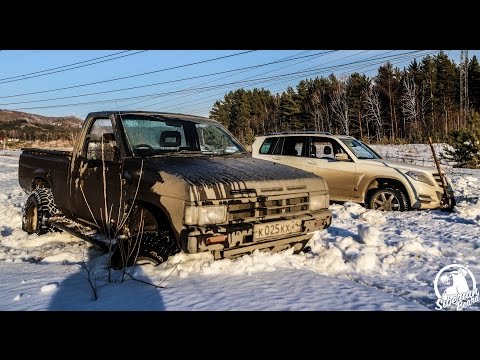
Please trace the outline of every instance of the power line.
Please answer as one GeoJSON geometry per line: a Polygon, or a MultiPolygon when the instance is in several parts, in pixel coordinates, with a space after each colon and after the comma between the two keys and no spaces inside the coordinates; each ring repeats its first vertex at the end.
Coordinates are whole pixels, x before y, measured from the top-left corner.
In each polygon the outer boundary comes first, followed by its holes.
{"type": "MultiPolygon", "coordinates": [[[[242,79],[243,80],[247,80],[259,75],[265,75],[265,74],[273,72],[307,61],[308,60],[304,60],[299,62],[285,66],[259,74],[242,79]]],[[[193,94],[188,94],[171,99],[163,101],[148,105],[145,107],[149,107],[154,106],[168,102],[170,102],[176,99],[188,97],[197,94],[197,93],[193,94]]],[[[361,52],[346,56],[334,59],[333,60],[322,63],[321,65],[325,65],[334,62],[348,58],[352,56],[358,55],[365,52],[366,51],[361,51],[361,52]]],[[[206,97],[201,98],[201,99],[214,97],[215,96],[219,96],[224,94],[224,92],[223,92],[216,95],[209,95],[206,97]]],[[[133,105],[139,103],[137,102],[132,104],[126,105],[128,106],[133,105]]],[[[212,90],[207,90],[205,91],[199,91],[202,92],[207,92],[212,90]]],[[[141,102],[150,100],[152,99],[147,99],[149,100],[143,100],[139,102],[141,102]]],[[[179,104],[183,104],[185,103],[181,103],[179,104]]]]}
{"type": "MultiPolygon", "coordinates": [[[[306,76],[311,73],[313,74],[319,70],[329,71],[332,69],[343,67],[374,60],[379,60],[387,58],[389,57],[381,57],[358,60],[350,63],[333,66],[325,68],[317,68],[315,67],[308,70],[300,71],[269,77],[253,79],[250,81],[237,81],[211,86],[207,86],[189,89],[190,90],[178,90],[166,92],[149,94],[130,97],[109,99],[85,102],[54,105],[22,108],[17,110],[45,109],[46,108],[55,108],[71,106],[77,106],[91,104],[95,104],[113,102],[118,102],[136,99],[149,98],[156,96],[164,96],[172,94],[185,92],[185,91],[213,89],[233,85],[262,81],[270,81],[286,77],[297,77],[301,74],[301,76],[306,76]]],[[[398,57],[407,54],[411,54],[420,52],[424,50],[419,50],[417,51],[411,51],[396,55],[393,57],[398,57]]]]}
{"type": "MultiPolygon", "coordinates": [[[[210,95],[202,98],[208,98],[209,100],[204,101],[197,103],[191,104],[190,101],[179,103],[166,107],[162,107],[162,111],[167,111],[172,108],[184,105],[185,104],[189,104],[193,106],[200,105],[209,102],[214,102],[211,99],[212,97],[222,95],[224,92],[214,95],[210,95]]],[[[338,75],[345,75],[353,71],[357,71],[361,69],[367,69],[364,71],[368,71],[373,69],[372,64],[362,65],[351,68],[349,72],[344,72],[338,75]]],[[[411,60],[413,57],[410,55],[406,56],[402,56],[395,60],[403,60],[397,63],[399,64],[411,60]]],[[[292,79],[284,80],[280,82],[274,84],[270,84],[270,86],[274,86],[282,84],[291,80],[292,79]]],[[[275,90],[271,90],[272,93],[281,91],[285,91],[287,89],[282,87],[281,89],[275,90]]],[[[374,64],[374,68],[378,68],[378,63],[374,64]]],[[[323,71],[318,74],[324,73],[326,71],[323,71]]],[[[426,55],[431,53],[427,53],[426,55]]]]}
{"type": "Polygon", "coordinates": [[[97,60],[108,57],[110,57],[121,54],[127,52],[131,51],[129,50],[125,50],[127,51],[122,51],[107,55],[83,61],[65,65],[48,69],[38,71],[19,75],[3,78],[0,79],[0,81],[23,77],[49,71],[55,70],[72,66],[97,60]]]}
{"type": "MultiPolygon", "coordinates": [[[[366,52],[367,51],[360,51],[360,52],[328,61],[321,64],[323,66],[330,63],[335,62],[349,58],[353,56],[356,56],[366,52]]],[[[193,94],[187,94],[177,98],[159,102],[146,106],[149,107],[154,106],[163,103],[170,102],[173,100],[190,96],[197,94],[197,93],[193,94]]],[[[325,68],[325,70],[319,72],[317,75],[325,72],[335,70],[339,66],[351,65],[348,63],[346,64],[341,64],[330,67],[325,68]]],[[[224,94],[224,92],[213,95],[209,95],[206,97],[200,98],[202,99],[211,98],[215,96],[220,96],[224,94]]],[[[370,57],[363,61],[369,61],[376,60],[375,55],[370,57]]],[[[305,69],[304,71],[308,71],[313,69],[318,69],[318,64],[317,66],[305,69]]],[[[387,51],[379,55],[385,55],[394,51],[387,51]]],[[[198,92],[207,92],[213,89],[208,89],[198,92]]],[[[283,83],[292,80],[288,78],[288,80],[280,82],[283,83]]],[[[247,80],[253,77],[248,77],[241,80],[247,80]]],[[[168,106],[165,110],[170,108],[173,106],[168,106]]],[[[300,77],[304,77],[303,73],[300,77]]],[[[265,72],[260,75],[266,74],[265,72]]],[[[180,105],[184,104],[185,103],[180,103],[180,105]]],[[[362,65],[363,68],[366,65],[362,65]]],[[[298,76],[294,78],[299,78],[298,76]]]]}
{"type": "Polygon", "coordinates": [[[27,93],[18,94],[5,96],[1,96],[0,98],[6,98],[37,94],[70,89],[88,86],[116,81],[157,73],[172,70],[191,66],[224,59],[253,52],[258,50],[250,50],[242,52],[219,57],[209,59],[187,64],[175,66],[147,72],[126,76],[110,79],[76,85],[65,87],[38,91],[27,93]]]}
{"type": "MultiPolygon", "coordinates": [[[[250,71],[251,69],[249,70],[244,70],[239,72],[235,74],[232,74],[225,76],[206,82],[202,83],[192,84],[192,87],[204,84],[206,84],[218,81],[227,78],[238,75],[242,73],[250,71]]],[[[311,50],[307,50],[296,54],[290,55],[284,58],[278,60],[292,60],[293,57],[298,56],[299,56],[306,53],[311,52],[311,50]]],[[[155,99],[159,97],[154,97],[152,98],[138,101],[125,105],[127,107],[154,100],[155,99]]],[[[188,95],[183,95],[176,98],[181,98],[190,96],[193,94],[186,94],[188,95]]],[[[314,58],[322,56],[326,53],[321,53],[321,55],[313,56],[313,58],[314,58]]],[[[285,66],[288,67],[299,63],[301,62],[296,63],[285,66]]],[[[152,104],[148,105],[147,106],[147,107],[152,106],[152,104]]],[[[312,60],[310,59],[306,59],[308,60],[303,60],[305,61],[312,60]]],[[[273,70],[271,71],[275,71],[277,70],[273,70]]],[[[159,102],[162,103],[164,102],[159,102]]]]}
{"type": "Polygon", "coordinates": [[[108,59],[106,59],[87,64],[81,65],[76,66],[65,69],[58,70],[42,74],[39,74],[26,77],[20,79],[16,79],[5,81],[0,81],[0,84],[8,83],[30,79],[49,75],[76,69],[85,67],[97,64],[115,60],[121,58],[132,56],[141,53],[148,51],[149,50],[141,50],[143,51],[139,51],[132,53],[123,55],[108,59]]]}
{"type": "Polygon", "coordinates": [[[141,85],[118,89],[101,91],[97,92],[52,98],[42,99],[27,101],[14,102],[8,103],[0,103],[0,105],[14,105],[32,103],[44,102],[48,101],[59,100],[89,96],[123,91],[136,89],[150,87],[159,85],[179,82],[206,77],[240,71],[242,70],[258,68],[282,62],[296,60],[302,58],[311,57],[321,55],[326,53],[318,53],[299,57],[286,60],[281,60],[235,69],[218,72],[190,77],[179,79],[165,81],[151,84],[141,85]]]}

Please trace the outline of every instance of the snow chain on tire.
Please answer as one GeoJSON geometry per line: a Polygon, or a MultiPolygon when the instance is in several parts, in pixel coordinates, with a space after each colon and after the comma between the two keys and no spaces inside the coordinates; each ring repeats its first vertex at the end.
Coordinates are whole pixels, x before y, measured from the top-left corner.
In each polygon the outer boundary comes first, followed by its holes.
{"type": "Polygon", "coordinates": [[[53,215],[58,213],[57,207],[56,207],[51,189],[45,188],[37,188],[32,191],[27,200],[24,207],[22,219],[22,229],[30,234],[35,233],[39,235],[49,232],[52,228],[50,224],[48,224],[47,219],[53,215]],[[32,219],[32,215],[36,206],[36,217],[32,219]]]}

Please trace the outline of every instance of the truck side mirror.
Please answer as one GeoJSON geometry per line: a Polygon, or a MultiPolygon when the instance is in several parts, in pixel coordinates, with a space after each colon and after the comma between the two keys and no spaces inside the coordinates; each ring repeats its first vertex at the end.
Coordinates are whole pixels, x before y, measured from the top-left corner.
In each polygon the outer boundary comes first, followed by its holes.
{"type": "Polygon", "coordinates": [[[335,156],[335,160],[338,161],[349,161],[349,159],[348,154],[344,153],[337,153],[335,156]]]}
{"type": "Polygon", "coordinates": [[[101,141],[89,141],[87,144],[87,160],[92,161],[102,161],[102,160],[110,162],[118,162],[120,157],[119,150],[120,149],[116,146],[116,142],[111,142],[103,143],[103,150],[101,141]]]}

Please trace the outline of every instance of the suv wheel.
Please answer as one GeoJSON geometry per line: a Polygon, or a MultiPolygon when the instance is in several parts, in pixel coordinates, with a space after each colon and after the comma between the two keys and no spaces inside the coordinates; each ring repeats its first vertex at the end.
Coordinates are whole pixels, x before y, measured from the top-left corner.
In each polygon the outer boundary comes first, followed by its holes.
{"type": "Polygon", "coordinates": [[[400,190],[393,188],[381,188],[374,191],[370,197],[368,204],[369,208],[381,211],[403,211],[408,210],[408,203],[404,193],[400,190]]]}

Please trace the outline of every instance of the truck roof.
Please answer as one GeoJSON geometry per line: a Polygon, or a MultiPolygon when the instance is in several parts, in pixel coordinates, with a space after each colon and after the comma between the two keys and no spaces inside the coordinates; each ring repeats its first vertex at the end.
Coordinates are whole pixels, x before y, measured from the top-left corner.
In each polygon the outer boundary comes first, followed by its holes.
{"type": "Polygon", "coordinates": [[[205,121],[218,122],[214,120],[204,117],[193,115],[177,113],[158,112],[135,110],[131,111],[123,110],[110,110],[108,111],[92,112],[87,115],[87,118],[91,116],[97,117],[101,117],[103,116],[108,117],[111,115],[146,115],[144,116],[158,115],[167,118],[183,120],[205,121]]]}

